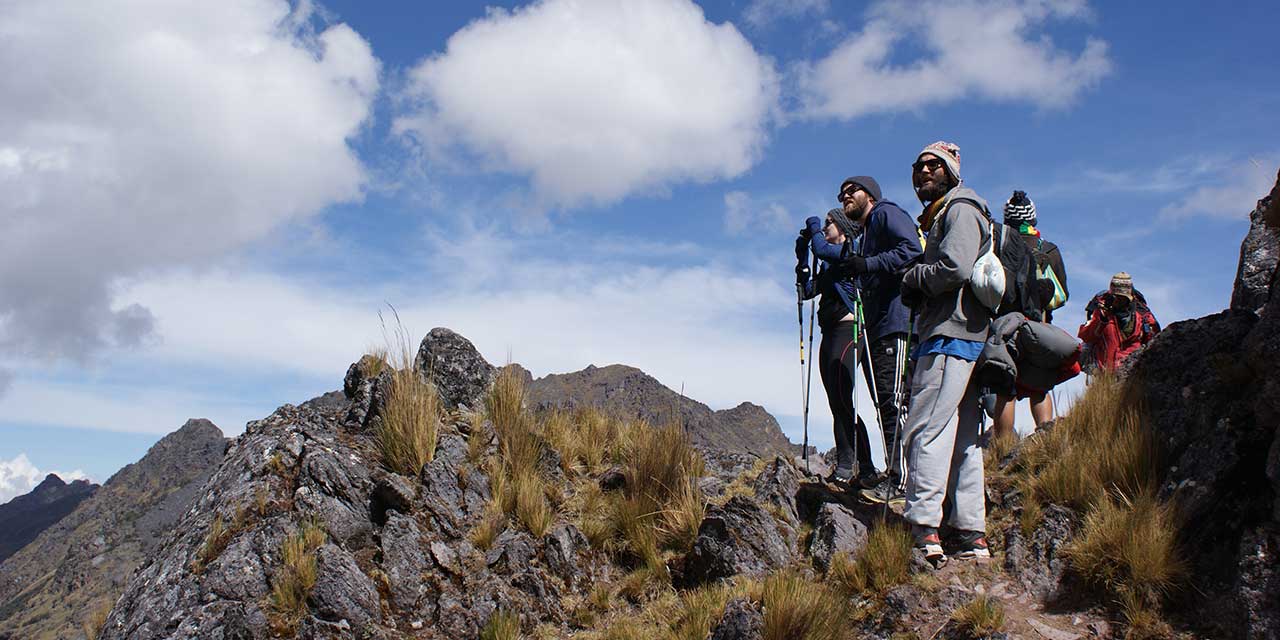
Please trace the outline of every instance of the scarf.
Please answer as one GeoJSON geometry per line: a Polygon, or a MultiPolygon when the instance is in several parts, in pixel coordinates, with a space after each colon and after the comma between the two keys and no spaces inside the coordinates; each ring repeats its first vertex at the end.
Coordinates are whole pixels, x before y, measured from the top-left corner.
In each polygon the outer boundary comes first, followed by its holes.
{"type": "Polygon", "coordinates": [[[1023,223],[1019,225],[1019,231],[1022,235],[1026,235],[1039,238],[1041,234],[1038,229],[1036,229],[1034,225],[1027,223],[1023,223]]]}
{"type": "Polygon", "coordinates": [[[943,209],[949,198],[944,197],[929,204],[918,218],[919,227],[922,233],[929,233],[938,213],[943,209]]]}

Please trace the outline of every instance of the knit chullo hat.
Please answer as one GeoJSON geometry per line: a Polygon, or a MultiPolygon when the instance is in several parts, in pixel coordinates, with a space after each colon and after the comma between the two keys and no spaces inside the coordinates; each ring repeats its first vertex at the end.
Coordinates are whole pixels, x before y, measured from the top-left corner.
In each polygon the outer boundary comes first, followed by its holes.
{"type": "Polygon", "coordinates": [[[1110,293],[1125,297],[1131,300],[1133,299],[1133,288],[1131,276],[1126,272],[1119,272],[1112,277],[1109,288],[1110,293]]]}
{"type": "Polygon", "coordinates": [[[855,223],[851,221],[841,208],[833,208],[827,214],[846,237],[847,238],[852,238],[857,235],[858,227],[855,223]]]}
{"type": "Polygon", "coordinates": [[[1011,226],[1018,227],[1024,224],[1032,226],[1037,225],[1036,209],[1033,201],[1029,199],[1023,191],[1015,191],[1013,195],[1004,206],[1004,223],[1011,226]]]}
{"type": "Polygon", "coordinates": [[[944,141],[937,141],[926,146],[917,156],[917,163],[924,154],[934,155],[944,162],[948,173],[956,182],[962,181],[960,169],[960,150],[959,146],[953,143],[944,141]]]}

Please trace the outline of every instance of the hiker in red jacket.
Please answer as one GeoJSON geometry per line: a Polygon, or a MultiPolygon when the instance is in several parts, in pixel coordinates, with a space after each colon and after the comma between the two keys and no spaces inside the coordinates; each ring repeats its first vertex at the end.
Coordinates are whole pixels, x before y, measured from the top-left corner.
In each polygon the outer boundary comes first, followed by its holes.
{"type": "Polygon", "coordinates": [[[1090,351],[1091,359],[1100,370],[1115,371],[1127,356],[1149,343],[1160,330],[1160,326],[1141,295],[1134,290],[1129,274],[1121,272],[1113,276],[1108,290],[1097,295],[1087,306],[1088,322],[1080,327],[1078,334],[1090,351]]]}

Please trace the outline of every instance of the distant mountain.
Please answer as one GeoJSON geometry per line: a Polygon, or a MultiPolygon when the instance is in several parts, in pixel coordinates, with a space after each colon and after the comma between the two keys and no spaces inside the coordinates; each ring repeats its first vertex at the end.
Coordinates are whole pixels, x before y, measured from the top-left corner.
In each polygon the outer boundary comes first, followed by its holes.
{"type": "Polygon", "coordinates": [[[732,409],[713,411],[706,405],[684,396],[664,386],[656,379],[637,368],[616,364],[603,367],[590,366],[578,372],[548,375],[535,380],[526,372],[530,404],[540,407],[565,406],[595,406],[629,416],[641,417],[655,424],[667,423],[678,417],[688,430],[695,444],[724,450],[746,452],[766,457],[794,454],[797,449],[784,435],[776,419],[760,406],[745,401],[732,409]]]}
{"type": "Polygon", "coordinates": [[[13,498],[10,502],[0,505],[0,563],[34,539],[43,531],[70,513],[83,501],[91,496],[99,486],[86,480],[76,480],[68,484],[55,474],[50,474],[29,493],[13,498]]]}
{"type": "Polygon", "coordinates": [[[103,612],[118,598],[131,574],[159,549],[224,455],[227,441],[220,430],[209,420],[193,419],[155,444],[142,459],[121,469],[74,510],[3,562],[0,567],[0,638],[31,640],[82,637],[82,623],[96,612],[103,612]]]}

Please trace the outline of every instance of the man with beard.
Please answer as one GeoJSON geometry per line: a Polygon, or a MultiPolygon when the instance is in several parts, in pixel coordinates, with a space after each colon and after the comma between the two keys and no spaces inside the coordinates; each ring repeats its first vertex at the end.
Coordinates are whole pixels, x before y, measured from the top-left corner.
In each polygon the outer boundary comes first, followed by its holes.
{"type": "Polygon", "coordinates": [[[977,388],[971,382],[973,369],[983,347],[993,314],[968,287],[975,262],[994,239],[986,202],[961,182],[959,146],[939,141],[924,147],[913,166],[912,182],[925,209],[918,220],[928,239],[922,260],[903,275],[902,300],[918,312],[916,329],[919,337],[905,436],[907,472],[905,519],[911,523],[915,545],[935,567],[946,560],[939,533],[945,499],[950,505],[949,524],[956,532],[952,553],[960,558],[990,557],[985,538],[985,507],[983,453],[979,445],[981,422],[977,388]]]}
{"type": "Polygon", "coordinates": [[[875,460],[874,473],[864,473],[859,479],[862,498],[875,503],[900,503],[903,499],[901,484],[903,473],[900,420],[906,417],[902,405],[907,392],[904,378],[907,365],[906,343],[910,327],[910,312],[900,301],[902,273],[923,253],[917,228],[909,215],[894,203],[884,200],[878,182],[869,176],[854,176],[843,181],[838,198],[845,214],[863,229],[858,252],[849,259],[850,270],[856,279],[864,310],[866,358],[862,359],[862,368],[866,378],[873,387],[881,428],[878,434],[865,427],[859,430],[860,451],[873,451],[864,438],[880,435],[885,438],[888,467],[885,474],[885,461],[875,460]]]}

